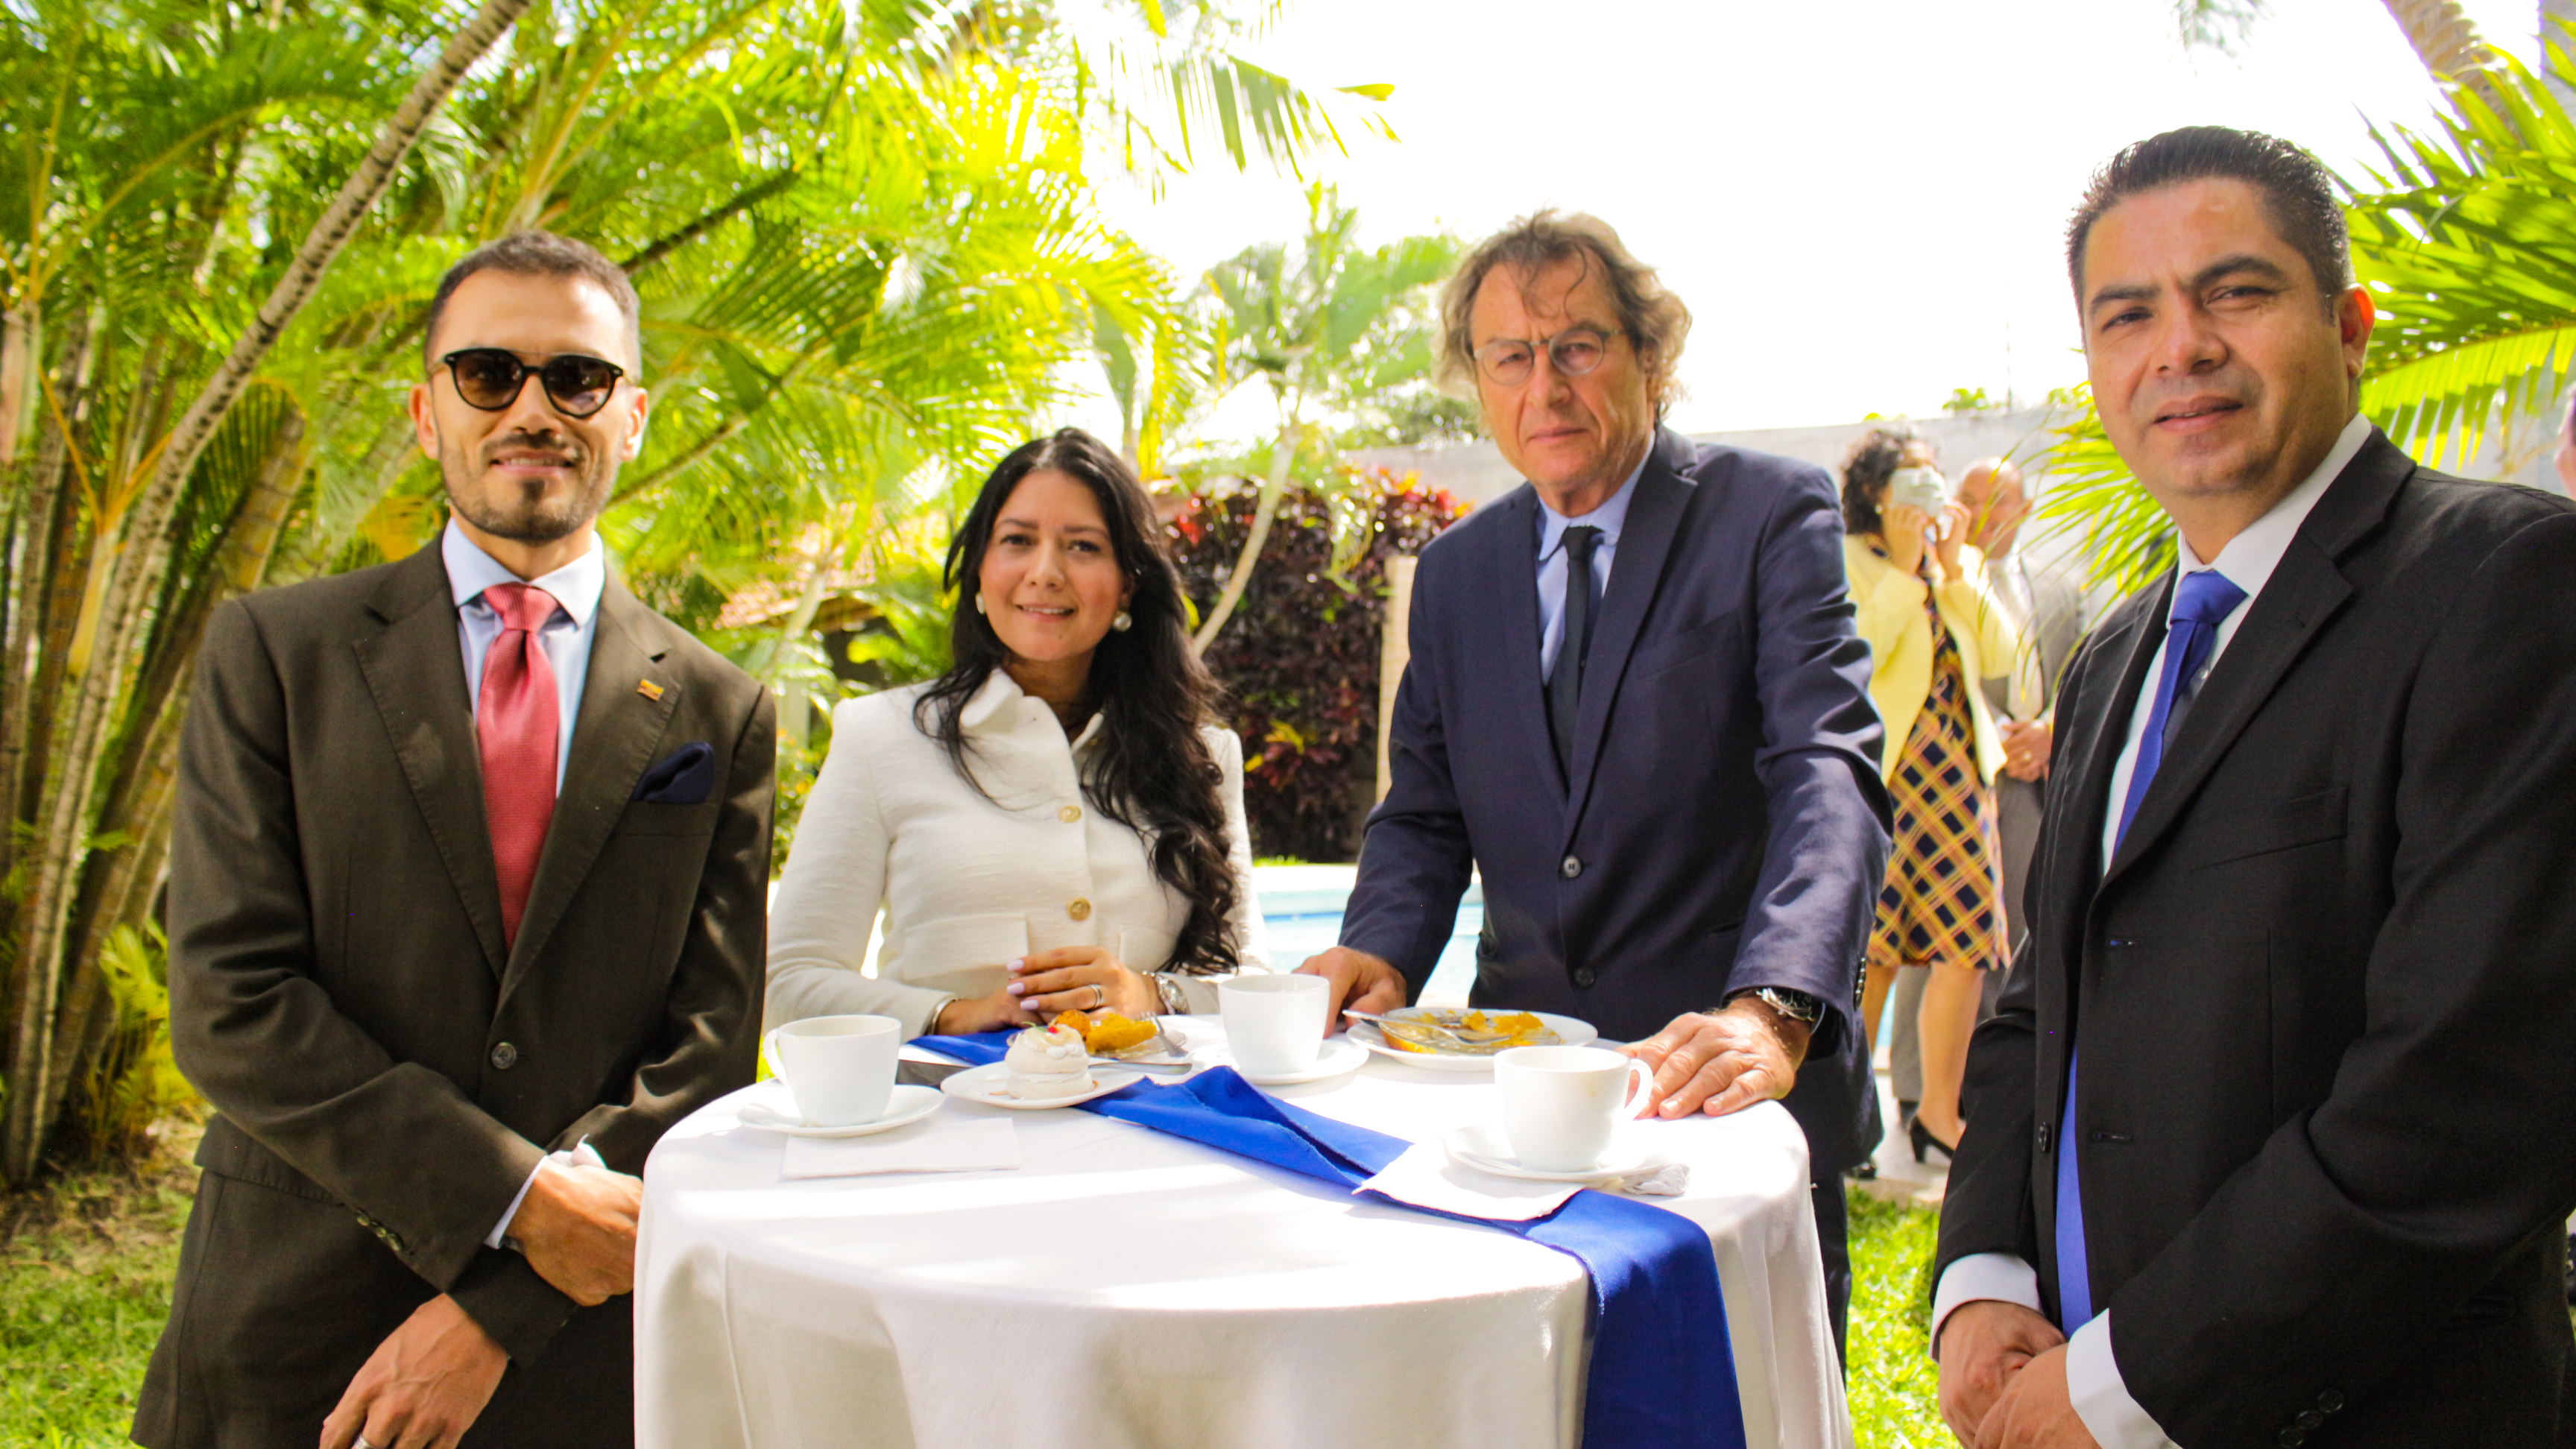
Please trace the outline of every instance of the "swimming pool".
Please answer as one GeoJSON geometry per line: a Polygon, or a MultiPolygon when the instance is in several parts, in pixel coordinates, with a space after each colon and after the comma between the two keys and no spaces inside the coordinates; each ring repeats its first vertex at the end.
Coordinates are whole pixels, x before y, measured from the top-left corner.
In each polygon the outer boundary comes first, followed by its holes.
{"type": "MultiPolygon", "coordinates": [[[[1350,865],[1257,866],[1254,873],[1273,969],[1289,972],[1309,956],[1337,944],[1347,899],[1354,882],[1357,867],[1350,865]]],[[[1482,925],[1481,885],[1473,880],[1462,898],[1450,939],[1420,1000],[1422,1004],[1464,1006],[1475,976],[1475,944],[1482,925]]]]}

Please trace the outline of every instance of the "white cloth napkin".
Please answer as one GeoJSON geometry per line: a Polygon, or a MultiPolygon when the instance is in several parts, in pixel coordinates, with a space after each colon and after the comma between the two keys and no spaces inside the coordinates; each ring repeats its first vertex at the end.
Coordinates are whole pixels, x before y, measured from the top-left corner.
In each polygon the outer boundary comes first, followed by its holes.
{"type": "Polygon", "coordinates": [[[792,1137],[787,1140],[783,1176],[790,1179],[923,1172],[955,1172],[1019,1168],[1022,1161],[1012,1120],[944,1121],[934,1120],[876,1135],[851,1138],[792,1137]]]}
{"type": "Polygon", "coordinates": [[[1360,1185],[1361,1190],[1375,1190],[1408,1205],[1449,1213],[1504,1221],[1524,1221],[1546,1216],[1585,1185],[1512,1178],[1484,1172],[1454,1160],[1437,1142],[1412,1145],[1386,1168],[1360,1185]]]}

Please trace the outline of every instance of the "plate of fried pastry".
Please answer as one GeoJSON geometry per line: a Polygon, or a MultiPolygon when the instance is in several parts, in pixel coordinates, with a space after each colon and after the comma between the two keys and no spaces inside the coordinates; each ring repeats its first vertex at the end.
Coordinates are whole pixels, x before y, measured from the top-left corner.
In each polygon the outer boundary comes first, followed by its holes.
{"type": "Polygon", "coordinates": [[[1450,1072],[1490,1072],[1495,1054],[1519,1046],[1586,1045],[1600,1035],[1592,1025],[1575,1018],[1547,1013],[1486,1008],[1409,1007],[1350,1023],[1348,1036],[1373,1052],[1411,1066],[1450,1072]]]}

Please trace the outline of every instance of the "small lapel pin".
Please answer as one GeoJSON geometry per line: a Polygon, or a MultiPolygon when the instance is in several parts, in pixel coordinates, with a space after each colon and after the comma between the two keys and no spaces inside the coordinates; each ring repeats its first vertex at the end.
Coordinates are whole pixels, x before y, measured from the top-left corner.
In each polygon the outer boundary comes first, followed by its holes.
{"type": "Polygon", "coordinates": [[[665,693],[665,688],[648,679],[639,680],[637,692],[650,700],[658,702],[665,693]]]}

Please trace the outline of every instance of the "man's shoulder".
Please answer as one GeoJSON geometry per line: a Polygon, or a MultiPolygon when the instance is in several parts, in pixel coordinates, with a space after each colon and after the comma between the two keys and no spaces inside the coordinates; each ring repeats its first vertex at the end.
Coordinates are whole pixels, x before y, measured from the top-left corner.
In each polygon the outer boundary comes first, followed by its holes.
{"type": "Polygon", "coordinates": [[[1831,500],[1836,493],[1831,475],[1821,466],[1790,457],[1727,444],[1702,442],[1691,444],[1691,459],[1675,470],[1692,483],[1725,483],[1732,488],[1758,494],[1819,493],[1831,500]]]}
{"type": "Polygon", "coordinates": [[[2496,545],[2534,524],[2576,512],[2576,503],[2564,496],[2517,484],[2467,479],[2419,466],[2394,501],[2390,520],[2397,529],[2419,537],[2448,539],[2471,547],[2496,545]]]}
{"type": "Polygon", "coordinates": [[[635,637],[635,642],[650,654],[658,654],[661,663],[699,689],[712,689],[722,697],[757,695],[763,687],[740,667],[723,657],[683,627],[614,582],[603,598],[603,611],[635,637]]]}
{"type": "Polygon", "coordinates": [[[254,590],[233,601],[240,611],[257,621],[263,632],[347,625],[387,606],[388,600],[433,592],[444,577],[444,570],[426,570],[416,556],[337,574],[254,590]]]}

